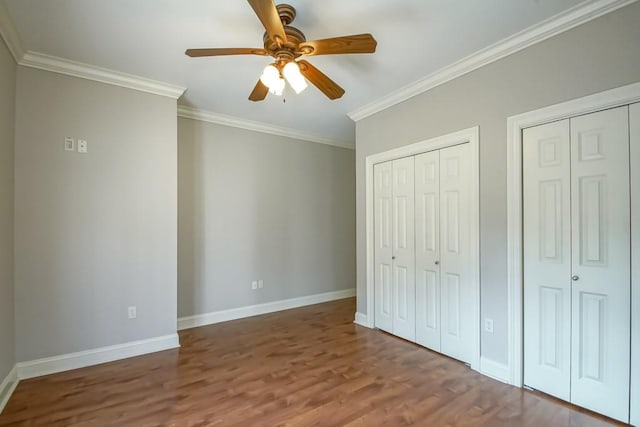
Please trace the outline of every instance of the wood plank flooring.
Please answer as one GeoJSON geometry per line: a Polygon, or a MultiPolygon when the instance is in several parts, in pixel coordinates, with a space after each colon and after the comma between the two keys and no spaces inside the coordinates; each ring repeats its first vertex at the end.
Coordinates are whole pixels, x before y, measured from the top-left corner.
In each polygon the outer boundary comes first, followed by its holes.
{"type": "Polygon", "coordinates": [[[44,377],[22,381],[0,417],[0,426],[244,426],[400,426],[413,425],[436,426],[575,426],[588,427],[618,425],[609,420],[559,401],[503,384],[472,371],[463,364],[387,334],[353,324],[355,299],[339,301],[187,330],[180,333],[181,348],[44,377]]]}

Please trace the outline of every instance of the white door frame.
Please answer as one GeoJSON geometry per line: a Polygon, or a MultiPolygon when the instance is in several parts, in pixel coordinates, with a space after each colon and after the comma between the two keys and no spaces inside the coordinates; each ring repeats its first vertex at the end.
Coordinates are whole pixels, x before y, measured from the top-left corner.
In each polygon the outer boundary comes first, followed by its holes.
{"type": "MultiPolygon", "coordinates": [[[[592,95],[509,117],[507,121],[507,201],[508,249],[507,253],[508,309],[508,352],[509,383],[520,388],[523,382],[523,287],[522,198],[522,130],[529,127],[633,103],[640,101],[640,82],[592,95]]],[[[632,283],[632,292],[640,292],[640,283],[632,283]]]]}
{"type": "Polygon", "coordinates": [[[472,187],[470,192],[471,200],[470,205],[472,209],[471,215],[470,234],[473,240],[470,246],[473,250],[471,268],[471,276],[475,281],[474,291],[472,297],[474,311],[472,316],[474,323],[473,328],[475,332],[472,351],[471,368],[479,371],[480,359],[480,331],[479,288],[480,284],[479,271],[479,133],[478,126],[463,130],[372,155],[366,157],[365,162],[366,186],[365,200],[366,206],[366,262],[367,316],[356,312],[356,323],[371,328],[375,326],[374,291],[374,209],[373,198],[374,182],[373,166],[378,163],[419,154],[465,143],[469,143],[471,148],[471,161],[472,165],[471,178],[475,183],[472,187]]]}
{"type": "MultiPolygon", "coordinates": [[[[632,343],[631,352],[632,357],[631,372],[631,387],[630,402],[640,402],[640,356],[640,321],[640,197],[633,197],[640,194],[640,167],[631,166],[631,209],[632,239],[631,243],[632,251],[632,295],[631,322],[632,343]]],[[[634,117],[637,121],[630,120],[630,165],[640,165],[640,103],[629,106],[630,118],[634,117]]],[[[630,408],[630,424],[640,426],[640,407],[632,404],[630,408]]]]}

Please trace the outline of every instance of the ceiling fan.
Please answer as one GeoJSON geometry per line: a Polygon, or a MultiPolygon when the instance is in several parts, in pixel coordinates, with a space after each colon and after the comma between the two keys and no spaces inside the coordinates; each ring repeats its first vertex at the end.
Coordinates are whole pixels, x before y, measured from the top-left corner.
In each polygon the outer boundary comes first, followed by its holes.
{"type": "Polygon", "coordinates": [[[288,4],[275,5],[273,0],[247,0],[266,30],[263,38],[264,48],[219,48],[189,49],[184,53],[191,57],[199,57],[248,54],[274,57],[276,61],[266,67],[249,97],[250,101],[263,101],[269,92],[276,95],[282,95],[285,85],[285,79],[297,94],[307,87],[306,79],[312,83],[330,99],[338,99],[345,93],[344,89],[304,59],[296,60],[302,56],[363,53],[374,53],[377,43],[371,34],[361,34],[311,41],[307,41],[302,31],[290,25],[296,17],[296,9],[288,4]]]}

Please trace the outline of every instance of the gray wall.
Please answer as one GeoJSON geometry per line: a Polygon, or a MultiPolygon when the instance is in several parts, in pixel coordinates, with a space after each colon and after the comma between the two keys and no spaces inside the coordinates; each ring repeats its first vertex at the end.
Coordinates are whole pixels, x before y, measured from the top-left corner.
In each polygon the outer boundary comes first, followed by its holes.
{"type": "Polygon", "coordinates": [[[354,151],[187,119],[179,118],[179,287],[179,317],[355,287],[355,184],[354,151]],[[264,289],[251,291],[251,280],[264,279],[264,289]]]}
{"type": "Polygon", "coordinates": [[[0,95],[0,148],[0,381],[1,383],[15,364],[14,335],[13,233],[14,205],[14,131],[16,63],[0,37],[0,95]]]}
{"type": "Polygon", "coordinates": [[[15,260],[17,361],[24,361],[175,333],[176,328],[177,236],[177,110],[175,100],[132,90],[34,69],[18,67],[17,88],[15,164],[15,260]],[[85,154],[63,151],[65,135],[89,140],[89,152],[85,154]],[[127,306],[137,306],[137,319],[127,320],[127,306]]]}
{"type": "Polygon", "coordinates": [[[356,155],[358,311],[366,314],[365,205],[365,158],[369,155],[473,126],[480,125],[481,316],[494,318],[494,334],[483,333],[481,338],[482,356],[503,363],[507,362],[506,205],[506,120],[509,116],[639,81],[640,75],[640,3],[636,3],[503,59],[360,121],[356,129],[357,146],[356,155]]]}

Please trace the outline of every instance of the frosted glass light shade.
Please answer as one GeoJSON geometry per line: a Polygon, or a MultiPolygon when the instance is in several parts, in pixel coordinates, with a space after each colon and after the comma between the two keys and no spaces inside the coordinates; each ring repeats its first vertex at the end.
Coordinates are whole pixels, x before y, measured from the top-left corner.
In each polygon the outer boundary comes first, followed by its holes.
{"type": "Polygon", "coordinates": [[[269,65],[265,67],[265,68],[259,80],[266,86],[270,88],[275,84],[277,80],[281,80],[279,70],[273,65],[269,65]]]}
{"type": "Polygon", "coordinates": [[[269,86],[269,92],[277,96],[281,96],[285,87],[285,80],[279,77],[277,79],[272,82],[271,86],[269,86]]]}
{"type": "Polygon", "coordinates": [[[299,67],[297,63],[293,61],[287,63],[283,69],[284,76],[297,94],[303,91],[308,85],[304,77],[301,73],[299,67]]]}

